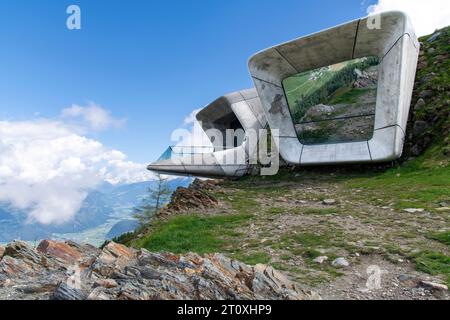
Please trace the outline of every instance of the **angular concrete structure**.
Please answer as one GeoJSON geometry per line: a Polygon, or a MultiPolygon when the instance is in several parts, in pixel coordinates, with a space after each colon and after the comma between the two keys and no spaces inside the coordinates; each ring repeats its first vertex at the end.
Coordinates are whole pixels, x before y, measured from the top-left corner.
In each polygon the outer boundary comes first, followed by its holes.
{"type": "Polygon", "coordinates": [[[149,170],[165,174],[188,175],[207,177],[218,177],[222,176],[237,177],[245,175],[250,168],[250,159],[257,150],[257,140],[250,135],[266,127],[267,123],[256,89],[249,89],[222,96],[201,110],[196,116],[203,129],[212,142],[214,152],[198,152],[200,147],[192,146],[192,154],[185,156],[158,161],[148,166],[149,170]],[[234,136],[230,136],[231,132],[226,130],[232,130],[238,133],[234,136]]]}
{"type": "Polygon", "coordinates": [[[377,29],[372,17],[361,19],[327,30],[273,47],[256,54],[249,61],[249,68],[271,129],[279,129],[279,143],[278,148],[283,159],[292,164],[310,165],[315,164],[330,164],[360,162],[379,162],[393,160],[400,157],[402,152],[419,50],[419,43],[409,19],[403,12],[387,12],[378,15],[380,29],[377,29]],[[380,62],[379,69],[374,131],[371,139],[366,141],[305,145],[300,142],[293,122],[283,84],[283,80],[303,72],[351,60],[371,56],[378,57],[380,62]]]}
{"type": "MultiPolygon", "coordinates": [[[[260,52],[251,57],[248,64],[256,88],[233,93],[220,97],[196,115],[214,147],[207,152],[193,152],[189,155],[162,159],[147,168],[161,173],[210,177],[224,176],[238,177],[248,173],[252,166],[249,161],[256,154],[258,142],[261,137],[259,130],[269,127],[276,136],[274,140],[281,157],[288,163],[295,165],[308,165],[377,162],[389,161],[399,158],[402,153],[419,51],[419,43],[408,16],[401,12],[386,12],[381,14],[360,19],[308,36],[275,46],[260,52]],[[324,128],[323,122],[328,124],[328,131],[347,129],[337,134],[327,132],[329,140],[317,136],[324,128]],[[242,134],[231,139],[225,139],[228,135],[227,130],[236,130],[242,134]],[[301,85],[287,91],[286,85],[301,80],[301,85]]],[[[191,150],[199,149],[194,145],[191,150]]]]}

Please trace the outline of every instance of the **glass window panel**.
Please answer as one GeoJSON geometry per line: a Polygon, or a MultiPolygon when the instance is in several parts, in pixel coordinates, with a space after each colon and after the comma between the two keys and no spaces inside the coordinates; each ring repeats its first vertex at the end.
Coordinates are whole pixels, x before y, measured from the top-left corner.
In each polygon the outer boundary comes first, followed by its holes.
{"type": "Polygon", "coordinates": [[[316,144],[349,142],[370,140],[373,134],[376,103],[379,59],[376,57],[365,57],[344,62],[291,76],[283,81],[283,85],[292,117],[300,142],[304,144],[316,144]]]}

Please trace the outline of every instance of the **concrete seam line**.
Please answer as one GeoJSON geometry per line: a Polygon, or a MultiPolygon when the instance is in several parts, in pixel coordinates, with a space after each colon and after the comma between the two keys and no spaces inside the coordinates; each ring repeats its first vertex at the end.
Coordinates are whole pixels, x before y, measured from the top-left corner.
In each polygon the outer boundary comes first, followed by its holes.
{"type": "Polygon", "coordinates": [[[242,91],[239,91],[239,95],[241,96],[243,100],[242,100],[238,102],[245,101],[246,101],[246,99],[242,93],[240,92],[242,91]]]}
{"type": "Polygon", "coordinates": [[[389,128],[398,126],[402,131],[405,136],[405,132],[401,126],[397,124],[393,124],[395,125],[390,125],[383,127],[375,129],[373,130],[376,131],[377,131],[389,128]]]}
{"type": "Polygon", "coordinates": [[[278,47],[276,47],[274,48],[276,52],[280,55],[282,59],[286,61],[297,73],[300,73],[294,65],[279,51],[278,47]]]}
{"type": "Polygon", "coordinates": [[[373,161],[373,159],[371,153],[370,146],[369,145],[369,141],[367,141],[367,145],[370,158],[371,161],[373,161]]]}
{"type": "MultiPolygon", "coordinates": [[[[399,37],[389,49],[383,56],[380,60],[380,64],[382,63],[385,58],[392,50],[402,38],[406,35],[411,39],[411,37],[409,33],[405,33],[399,37]]],[[[415,48],[415,45],[414,46],[415,48]]]]}
{"type": "Polygon", "coordinates": [[[356,47],[358,37],[359,29],[361,21],[361,19],[359,19],[357,24],[355,37],[353,47],[352,55],[352,59],[354,59],[356,47]]]}
{"type": "MultiPolygon", "coordinates": [[[[254,115],[257,120],[262,128],[264,128],[264,120],[261,120],[259,116],[260,114],[261,113],[257,112],[249,102],[253,100],[254,100],[260,103],[261,104],[259,97],[254,97],[256,98],[252,98],[245,101],[254,115]]],[[[264,115],[264,119],[266,119],[265,115],[264,115]]],[[[264,114],[264,110],[263,113],[264,114]]],[[[262,106],[261,107],[262,109],[262,106]]]]}
{"type": "Polygon", "coordinates": [[[303,154],[304,144],[302,144],[301,152],[300,155],[299,164],[301,164],[302,156],[303,154]]]}
{"type": "Polygon", "coordinates": [[[283,89],[282,86],[275,84],[266,80],[261,79],[254,76],[252,76],[252,78],[260,81],[263,82],[267,83],[279,88],[283,89]]]}
{"type": "Polygon", "coordinates": [[[185,166],[182,160],[180,160],[181,166],[182,166],[185,173],[187,173],[186,167],[185,166]]]}

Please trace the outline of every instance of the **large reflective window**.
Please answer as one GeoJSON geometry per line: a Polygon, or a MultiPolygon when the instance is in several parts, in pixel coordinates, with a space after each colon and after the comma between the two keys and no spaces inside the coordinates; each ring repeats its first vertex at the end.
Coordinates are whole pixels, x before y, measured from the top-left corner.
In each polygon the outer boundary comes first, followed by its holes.
{"type": "Polygon", "coordinates": [[[283,81],[283,85],[293,120],[300,142],[304,144],[317,144],[347,142],[370,140],[373,134],[376,102],[379,58],[375,57],[365,57],[344,62],[291,76],[283,81]]]}

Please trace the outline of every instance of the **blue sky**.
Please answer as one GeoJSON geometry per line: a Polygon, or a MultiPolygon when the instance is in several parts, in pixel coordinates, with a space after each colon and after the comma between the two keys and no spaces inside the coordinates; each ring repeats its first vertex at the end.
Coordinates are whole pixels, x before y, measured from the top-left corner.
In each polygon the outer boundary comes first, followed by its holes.
{"type": "Polygon", "coordinates": [[[0,202],[28,212],[28,220],[46,224],[68,222],[78,211],[89,191],[106,181],[115,184],[145,181],[154,178],[145,165],[155,160],[171,144],[170,137],[173,131],[183,126],[184,119],[194,110],[204,106],[223,94],[253,86],[247,68],[247,60],[252,54],[268,47],[364,16],[369,5],[376,4],[369,12],[398,9],[408,11],[420,36],[450,24],[450,2],[446,0],[309,0],[193,0],[189,1],[111,0],[1,0],[0,5],[0,132],[0,202]],[[82,30],[68,30],[66,8],[73,3],[81,7],[82,30]]]}
{"type": "Polygon", "coordinates": [[[366,15],[367,6],[375,2],[356,0],[337,1],[333,0],[311,1],[290,0],[282,1],[253,0],[139,1],[89,0],[85,1],[45,0],[13,0],[0,2],[0,40],[3,45],[0,51],[0,120],[12,121],[58,117],[62,109],[74,104],[83,105],[93,102],[111,111],[114,117],[128,119],[123,127],[89,134],[107,146],[124,152],[132,161],[146,163],[156,159],[170,142],[170,133],[183,124],[183,119],[194,109],[200,108],[222,94],[253,86],[246,67],[249,55],[270,46],[366,15]],[[66,7],[71,4],[79,5],[82,11],[82,30],[71,31],[66,28],[66,7]]]}

